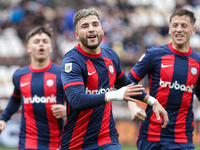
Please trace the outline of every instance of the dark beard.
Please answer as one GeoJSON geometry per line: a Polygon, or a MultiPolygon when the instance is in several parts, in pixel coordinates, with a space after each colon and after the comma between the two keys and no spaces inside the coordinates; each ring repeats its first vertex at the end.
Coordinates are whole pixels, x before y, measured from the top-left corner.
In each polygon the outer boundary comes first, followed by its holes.
{"type": "Polygon", "coordinates": [[[102,40],[103,35],[97,36],[98,39],[98,43],[93,45],[88,45],[87,39],[87,35],[86,38],[80,38],[81,43],[86,47],[90,49],[96,49],[98,47],[102,40]]]}

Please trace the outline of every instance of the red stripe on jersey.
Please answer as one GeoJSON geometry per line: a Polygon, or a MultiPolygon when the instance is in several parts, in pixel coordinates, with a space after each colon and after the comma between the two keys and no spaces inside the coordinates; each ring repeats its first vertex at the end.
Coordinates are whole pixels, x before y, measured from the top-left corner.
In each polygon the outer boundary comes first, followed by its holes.
{"type": "MultiPolygon", "coordinates": [[[[188,111],[191,106],[191,100],[193,92],[191,91],[185,91],[184,90],[183,95],[180,108],[179,107],[179,111],[177,115],[177,120],[175,126],[175,142],[183,143],[187,143],[187,137],[185,133],[186,133],[186,119],[188,111]]],[[[194,60],[195,59],[188,58],[188,74],[187,78],[186,87],[193,85],[193,88],[196,83],[198,78],[199,70],[199,63],[194,60]]]]}
{"type": "Polygon", "coordinates": [[[88,109],[90,110],[80,111],[78,118],[78,119],[74,128],[72,135],[71,140],[69,144],[69,149],[71,149],[82,150],[82,146],[84,138],[84,136],[86,132],[90,117],[92,115],[93,109],[88,109]]]}
{"type": "MultiPolygon", "coordinates": [[[[38,149],[37,144],[37,140],[33,140],[31,139],[35,139],[39,138],[37,136],[38,133],[35,118],[34,114],[33,107],[32,103],[27,103],[23,102],[24,108],[24,115],[26,122],[26,136],[25,145],[25,149],[38,149]]],[[[20,86],[23,97],[32,97],[31,90],[31,86],[32,72],[21,77],[20,82],[20,86]]]]}
{"type": "Polygon", "coordinates": [[[139,81],[143,79],[137,75],[133,69],[130,70],[132,71],[130,71],[133,77],[137,79],[139,81]]]}
{"type": "MultiPolygon", "coordinates": [[[[160,76],[160,80],[164,81],[162,82],[168,81],[166,82],[170,82],[172,81],[174,66],[175,56],[173,55],[169,55],[162,57],[161,63],[160,76]]],[[[158,121],[156,118],[155,114],[152,109],[152,114],[150,118],[150,122],[148,132],[148,138],[147,136],[148,141],[160,141],[161,127],[163,119],[161,115],[161,119],[158,121]]],[[[168,99],[168,95],[170,91],[170,88],[168,87],[163,87],[159,86],[156,98],[165,109],[167,101],[168,99]]]]}
{"type": "MultiPolygon", "coordinates": [[[[109,122],[111,113],[110,114],[111,110],[111,103],[107,103],[105,107],[102,121],[101,126],[100,133],[99,131],[98,144],[99,146],[112,142],[109,135],[110,132],[109,127],[110,126],[109,122]]],[[[111,89],[114,85],[116,78],[116,73],[112,60],[107,58],[103,58],[108,70],[109,82],[109,89],[111,89]]]]}
{"type": "MultiPolygon", "coordinates": [[[[45,103],[47,116],[48,123],[50,135],[49,144],[49,149],[55,148],[53,149],[55,149],[59,147],[59,137],[60,135],[58,121],[53,115],[51,109],[51,105],[54,104],[58,104],[55,102],[53,103],[45,103]]],[[[45,72],[44,75],[44,93],[45,97],[51,97],[52,95],[55,96],[57,95],[57,84],[56,75],[48,72],[45,72]]]]}
{"type": "MultiPolygon", "coordinates": [[[[116,79],[116,73],[112,60],[104,57],[105,58],[103,58],[108,70],[109,82],[109,88],[113,87],[116,79]]],[[[121,75],[120,73],[121,77],[123,74],[123,70],[121,75]]]]}
{"type": "Polygon", "coordinates": [[[65,84],[63,88],[64,91],[67,87],[77,85],[83,85],[85,84],[81,81],[76,81],[78,82],[73,82],[65,84]]]}
{"type": "Polygon", "coordinates": [[[100,133],[99,131],[98,144],[99,146],[106,145],[104,144],[110,143],[112,142],[110,138],[109,132],[110,134],[109,126],[110,126],[109,122],[111,113],[110,114],[111,110],[111,102],[109,103],[107,103],[105,107],[102,121],[101,126],[100,133]]]}

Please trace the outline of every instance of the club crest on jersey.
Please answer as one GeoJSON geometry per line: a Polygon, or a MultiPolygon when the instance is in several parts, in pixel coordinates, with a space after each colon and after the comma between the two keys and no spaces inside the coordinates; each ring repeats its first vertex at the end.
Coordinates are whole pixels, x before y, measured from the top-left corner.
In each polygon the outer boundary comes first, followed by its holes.
{"type": "Polygon", "coordinates": [[[114,75],[114,68],[112,64],[111,64],[107,66],[109,71],[112,76],[114,75]]]}
{"type": "Polygon", "coordinates": [[[65,72],[69,73],[72,69],[72,63],[66,63],[65,66],[65,72]]]}
{"type": "Polygon", "coordinates": [[[52,87],[54,85],[54,81],[52,79],[48,79],[46,82],[46,84],[48,87],[52,87]]]}
{"type": "Polygon", "coordinates": [[[190,73],[191,71],[192,76],[196,76],[198,72],[197,68],[195,66],[191,66],[190,69],[190,73]]]}

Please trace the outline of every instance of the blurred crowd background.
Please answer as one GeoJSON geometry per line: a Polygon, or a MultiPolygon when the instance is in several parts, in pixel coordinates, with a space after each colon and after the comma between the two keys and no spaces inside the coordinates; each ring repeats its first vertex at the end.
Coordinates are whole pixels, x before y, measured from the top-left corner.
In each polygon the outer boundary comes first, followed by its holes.
{"type": "MultiPolygon", "coordinates": [[[[126,74],[128,73],[148,47],[160,45],[169,43],[172,40],[168,34],[169,18],[171,14],[175,9],[182,8],[186,8],[195,12],[197,20],[196,24],[197,32],[191,39],[191,45],[194,50],[200,52],[200,0],[0,0],[0,114],[6,106],[13,89],[12,80],[12,75],[15,70],[29,64],[30,62],[28,53],[26,51],[26,46],[27,42],[25,38],[26,34],[34,27],[48,23],[54,30],[54,34],[52,42],[53,46],[53,52],[51,56],[52,61],[58,64],[60,64],[65,53],[78,44],[78,42],[74,36],[73,16],[79,9],[84,8],[95,7],[101,15],[101,22],[105,32],[105,35],[101,44],[102,47],[110,47],[117,52],[120,58],[122,67],[126,74]]],[[[126,104],[118,102],[119,103],[114,103],[114,114],[116,119],[131,119],[129,111],[126,104]]],[[[200,105],[195,101],[194,109],[196,121],[200,120],[200,105]]],[[[148,92],[148,86],[147,77],[142,82],[148,92]]]]}

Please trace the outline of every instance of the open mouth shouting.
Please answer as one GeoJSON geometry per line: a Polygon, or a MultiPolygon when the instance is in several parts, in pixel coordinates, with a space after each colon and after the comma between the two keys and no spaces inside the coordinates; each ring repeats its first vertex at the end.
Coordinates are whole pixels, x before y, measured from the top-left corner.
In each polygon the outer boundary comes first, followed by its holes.
{"type": "Polygon", "coordinates": [[[91,40],[95,40],[97,36],[97,34],[90,34],[86,36],[88,37],[87,38],[91,40]]]}
{"type": "Polygon", "coordinates": [[[44,49],[42,48],[40,48],[39,51],[39,53],[44,53],[44,49]]]}

